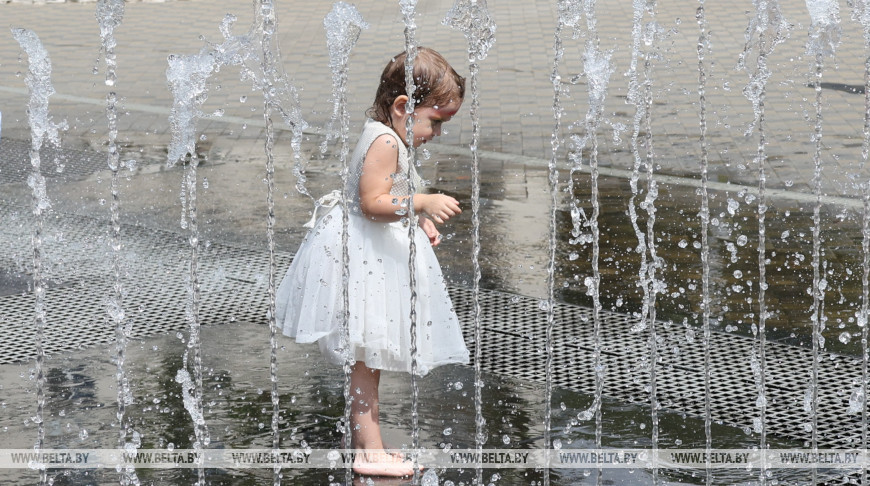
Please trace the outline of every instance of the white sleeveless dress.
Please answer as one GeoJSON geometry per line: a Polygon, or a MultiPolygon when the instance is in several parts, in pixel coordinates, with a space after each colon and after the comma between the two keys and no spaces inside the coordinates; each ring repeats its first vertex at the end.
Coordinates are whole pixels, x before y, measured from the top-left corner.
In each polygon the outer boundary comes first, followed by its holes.
{"type": "MultiPolygon", "coordinates": [[[[374,140],[385,134],[391,135],[399,149],[399,170],[395,176],[391,194],[397,196],[409,196],[407,150],[393,130],[380,122],[368,120],[350,160],[347,187],[348,200],[349,306],[349,353],[354,361],[364,361],[369,368],[411,372],[411,341],[410,332],[411,296],[409,262],[409,226],[400,222],[385,223],[371,221],[361,213],[359,201],[359,181],[365,156],[374,140]]],[[[344,364],[345,354],[341,348],[341,330],[343,317],[342,282],[342,209],[338,204],[318,221],[305,237],[277,291],[276,320],[283,333],[301,343],[318,342],[322,353],[333,364],[344,364]]],[[[450,363],[467,363],[470,357],[436,257],[425,231],[417,227],[414,234],[416,245],[416,333],[418,374],[424,375],[437,366],[450,363]]],[[[421,187],[416,171],[411,169],[415,187],[421,187]]]]}

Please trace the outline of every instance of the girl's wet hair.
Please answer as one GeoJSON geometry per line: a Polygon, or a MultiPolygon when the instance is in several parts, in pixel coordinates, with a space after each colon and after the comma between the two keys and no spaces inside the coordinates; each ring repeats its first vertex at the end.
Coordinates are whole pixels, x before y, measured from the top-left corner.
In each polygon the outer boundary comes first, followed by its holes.
{"type": "MultiPolygon", "coordinates": [[[[416,88],[414,95],[414,104],[418,107],[446,106],[452,101],[463,101],[465,91],[465,79],[455,71],[441,54],[430,48],[418,47],[414,65],[414,77],[416,88]]],[[[384,69],[373,105],[365,112],[372,119],[391,126],[390,107],[398,96],[406,95],[405,62],[407,52],[402,52],[391,60],[384,69]]]]}

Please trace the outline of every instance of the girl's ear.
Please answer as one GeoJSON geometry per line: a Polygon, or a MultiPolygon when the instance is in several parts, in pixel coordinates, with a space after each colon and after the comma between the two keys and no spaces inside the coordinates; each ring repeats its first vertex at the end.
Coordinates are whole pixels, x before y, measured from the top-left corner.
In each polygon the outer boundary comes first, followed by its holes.
{"type": "Polygon", "coordinates": [[[406,107],[408,100],[407,95],[401,95],[396,97],[392,104],[390,108],[391,116],[400,119],[406,115],[406,107]]]}

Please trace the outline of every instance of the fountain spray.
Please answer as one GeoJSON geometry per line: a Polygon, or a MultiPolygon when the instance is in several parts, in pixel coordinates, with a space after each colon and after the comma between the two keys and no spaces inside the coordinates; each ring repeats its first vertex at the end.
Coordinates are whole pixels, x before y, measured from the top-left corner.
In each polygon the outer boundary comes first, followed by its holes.
{"type": "Polygon", "coordinates": [[[707,109],[706,94],[708,73],[705,58],[710,49],[710,43],[705,10],[704,0],[699,0],[699,6],[696,12],[696,18],[699,28],[699,34],[697,46],[698,63],[699,131],[699,142],[701,153],[701,209],[699,213],[701,224],[702,300],[701,299],[704,355],[704,422],[706,455],[705,459],[706,481],[707,486],[713,485],[713,475],[711,471],[712,431],[711,388],[711,329],[710,325],[711,309],[710,284],[710,247],[709,238],[710,210],[709,205],[710,201],[708,184],[709,180],[709,154],[707,138],[707,109]]]}
{"type": "MultiPolygon", "coordinates": [[[[45,141],[57,148],[61,147],[59,132],[68,129],[65,121],[55,124],[51,119],[48,108],[48,99],[55,91],[51,83],[51,61],[37,34],[28,29],[14,28],[11,33],[28,56],[29,67],[25,82],[30,92],[27,113],[31,134],[30,156],[32,171],[28,178],[28,185],[32,191],[32,213],[35,219],[32,230],[31,241],[33,256],[33,285],[35,301],[34,317],[36,358],[35,365],[37,404],[33,421],[37,427],[37,435],[35,446],[37,451],[44,447],[45,429],[43,414],[45,404],[44,333],[47,322],[45,304],[46,279],[43,270],[45,255],[43,247],[43,233],[45,214],[51,207],[47,194],[45,178],[41,173],[40,149],[45,141]]],[[[47,472],[45,464],[35,464],[40,472],[40,485],[48,484],[47,472]]]]}
{"type": "MultiPolygon", "coordinates": [[[[120,216],[120,205],[121,201],[119,184],[120,156],[117,142],[118,98],[113,88],[117,80],[115,48],[117,44],[114,34],[115,29],[122,23],[124,12],[124,0],[98,0],[95,16],[100,26],[101,43],[105,62],[105,85],[111,88],[106,98],[106,110],[108,130],[107,164],[111,172],[111,188],[110,221],[112,258],[111,269],[114,281],[112,298],[107,299],[107,319],[114,322],[116,355],[117,417],[119,429],[118,446],[130,453],[135,453],[141,441],[135,431],[131,443],[126,440],[131,428],[125,416],[127,407],[133,400],[125,368],[125,362],[128,334],[123,300],[125,291],[122,276],[122,250],[120,216]]],[[[134,466],[130,464],[123,467],[120,473],[120,485],[140,484],[134,466]]]]}
{"type": "MultiPolygon", "coordinates": [[[[324,20],[333,79],[334,112],[330,121],[330,127],[337,119],[340,127],[340,156],[342,187],[341,197],[342,211],[342,302],[343,308],[341,334],[341,347],[346,351],[346,358],[343,364],[344,376],[343,392],[345,401],[342,432],[347,445],[351,439],[351,404],[354,399],[350,387],[350,379],[353,357],[349,351],[349,321],[350,317],[349,286],[349,265],[348,238],[349,213],[347,205],[349,194],[347,194],[349,116],[347,109],[346,87],[347,83],[347,66],[350,54],[362,30],[368,28],[360,13],[351,5],[338,1],[324,20]]],[[[345,479],[348,484],[353,480],[352,464],[348,464],[345,471],[345,479]]],[[[324,149],[330,137],[329,130],[323,148],[324,149]]]]}
{"type": "MultiPolygon", "coordinates": [[[[479,257],[481,247],[480,238],[480,171],[478,147],[480,134],[479,93],[479,62],[485,59],[495,40],[496,25],[489,15],[485,0],[457,0],[442,23],[456,29],[462,31],[466,38],[471,88],[471,103],[470,112],[472,124],[472,139],[470,146],[472,157],[472,262],[473,270],[472,289],[474,338],[475,406],[475,446],[478,452],[482,452],[486,437],[485,426],[482,410],[482,388],[483,384],[481,367],[482,353],[481,346],[482,338],[481,307],[479,303],[481,271],[479,257]]],[[[483,485],[483,469],[477,466],[475,484],[483,485]]]]}
{"type": "MultiPolygon", "coordinates": [[[[812,21],[807,44],[807,52],[815,61],[810,75],[815,94],[815,123],[813,136],[814,150],[813,194],[817,197],[813,212],[813,256],[812,260],[813,274],[812,288],[813,304],[811,310],[813,363],[810,389],[808,394],[809,408],[812,429],[811,434],[811,447],[815,452],[818,448],[819,365],[820,355],[824,347],[824,340],[822,333],[825,327],[826,318],[824,314],[824,295],[828,283],[822,272],[825,265],[821,260],[822,256],[821,219],[820,215],[822,203],[821,175],[822,167],[822,91],[821,84],[825,57],[833,55],[838,44],[840,35],[839,20],[839,7],[836,0],[808,0],[806,4],[812,21]]],[[[812,481],[818,483],[818,473],[815,467],[812,471],[812,481]]]]}

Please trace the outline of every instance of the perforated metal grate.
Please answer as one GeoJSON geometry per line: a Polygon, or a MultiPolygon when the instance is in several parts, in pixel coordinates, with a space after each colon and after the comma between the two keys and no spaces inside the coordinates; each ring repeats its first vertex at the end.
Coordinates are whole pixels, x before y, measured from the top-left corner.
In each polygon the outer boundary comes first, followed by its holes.
{"type": "MultiPolygon", "coordinates": [[[[66,177],[72,177],[76,178],[89,175],[100,170],[107,169],[107,154],[84,150],[77,150],[66,148],[59,150],[52,147],[45,147],[40,150],[40,156],[43,176],[47,178],[66,177]]],[[[0,183],[21,182],[26,181],[32,169],[29,152],[30,148],[30,141],[2,138],[0,142],[0,160],[4,161],[0,169],[0,183]]]]}
{"type": "MultiPolygon", "coordinates": [[[[82,216],[51,217],[46,223],[43,235],[46,260],[43,265],[49,282],[45,300],[47,320],[44,348],[48,354],[84,346],[110,342],[114,339],[114,324],[105,321],[108,298],[113,295],[110,264],[111,260],[106,223],[82,216]]],[[[131,336],[137,337],[186,328],[186,317],[189,246],[179,235],[126,225],[123,230],[124,250],[124,307],[131,336]]],[[[202,300],[200,317],[203,324],[235,320],[262,321],[265,315],[268,256],[260,252],[220,245],[209,245],[201,250],[199,269],[202,300]]],[[[30,227],[26,222],[26,211],[0,203],[0,220],[14,222],[0,231],[0,272],[7,271],[5,295],[0,295],[0,364],[34,358],[34,296],[29,292],[27,275],[32,257],[30,227]],[[9,282],[18,282],[22,288],[13,291],[8,288],[9,282]]],[[[278,255],[278,266],[285,269],[289,265],[290,255],[278,255]]]]}
{"type": "MultiPolygon", "coordinates": [[[[47,222],[44,236],[50,285],[46,295],[48,322],[45,348],[48,354],[113,341],[114,331],[105,318],[106,299],[111,293],[107,223],[84,217],[56,215],[47,222]]],[[[184,329],[189,249],[185,239],[176,234],[131,226],[123,227],[126,293],[124,304],[133,337],[184,329]]],[[[546,313],[537,299],[486,290],[479,292],[484,340],[481,366],[488,371],[525,380],[544,381],[546,313]]],[[[213,244],[202,249],[200,272],[202,294],[201,321],[205,325],[237,319],[265,323],[268,255],[260,251],[213,244]]],[[[27,211],[0,202],[0,219],[7,223],[0,231],[0,268],[9,271],[6,282],[19,282],[22,288],[0,297],[0,364],[33,358],[33,297],[24,286],[31,253],[27,211]]],[[[656,370],[659,401],[663,407],[698,416],[704,416],[704,357],[700,331],[682,326],[657,322],[659,362],[656,370]]],[[[711,340],[711,406],[714,420],[749,428],[758,416],[756,382],[750,365],[757,343],[750,339],[725,333],[713,333],[711,340]]],[[[767,343],[767,433],[804,441],[810,440],[809,417],[803,407],[813,356],[805,349],[772,342],[767,343]]],[[[626,315],[601,311],[601,358],[605,368],[604,391],[607,396],[630,402],[649,402],[649,330],[635,331],[636,320],[626,315]]],[[[818,435],[820,448],[860,447],[861,415],[849,413],[849,397],[860,382],[860,360],[851,357],[825,355],[820,364],[818,435]]],[[[560,304],[555,309],[553,380],[557,386],[586,393],[594,390],[592,309],[560,304]]],[[[465,329],[467,342],[472,342],[472,291],[451,287],[450,292],[465,329]]],[[[291,262],[291,254],[278,254],[279,276],[291,262]]]]}

